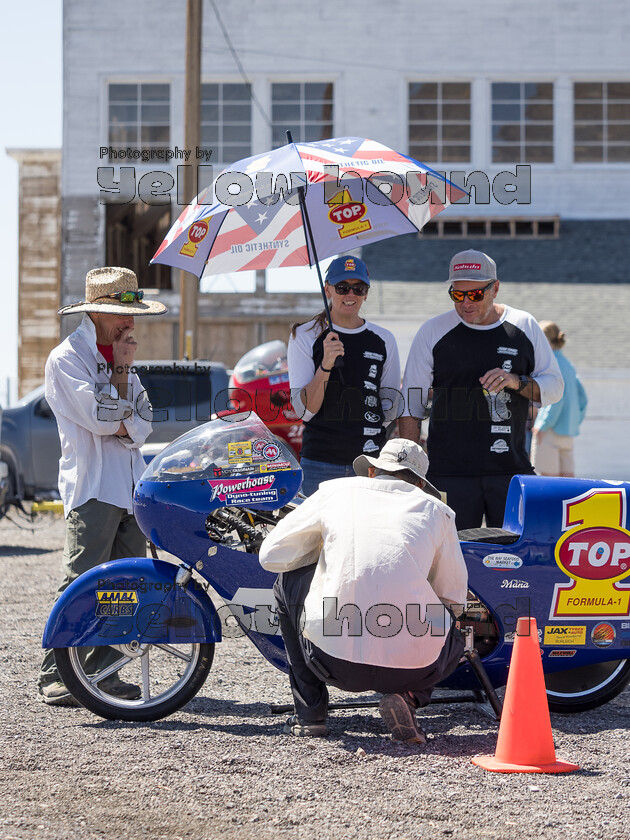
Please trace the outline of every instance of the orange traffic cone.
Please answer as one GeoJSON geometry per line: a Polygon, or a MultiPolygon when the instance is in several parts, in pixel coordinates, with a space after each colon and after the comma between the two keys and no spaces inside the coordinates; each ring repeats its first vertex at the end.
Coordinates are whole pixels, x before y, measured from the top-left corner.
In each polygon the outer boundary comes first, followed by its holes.
{"type": "Polygon", "coordinates": [[[518,619],[495,756],[477,756],[472,759],[473,763],[487,770],[499,772],[544,773],[570,772],[579,768],[576,764],[556,760],[539,646],[537,626],[534,618],[522,617],[518,619]]]}

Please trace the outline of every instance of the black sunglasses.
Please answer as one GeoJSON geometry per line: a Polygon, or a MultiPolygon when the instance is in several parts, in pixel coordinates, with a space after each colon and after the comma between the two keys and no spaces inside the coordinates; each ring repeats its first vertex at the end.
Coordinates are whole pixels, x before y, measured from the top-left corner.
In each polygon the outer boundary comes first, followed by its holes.
{"type": "Polygon", "coordinates": [[[456,302],[463,302],[467,296],[471,302],[479,302],[484,298],[485,292],[497,281],[493,280],[485,286],[481,288],[466,291],[458,290],[453,290],[452,284],[448,291],[448,292],[452,300],[456,302]]]}
{"type": "Polygon", "coordinates": [[[342,281],[332,286],[338,295],[346,295],[351,292],[357,296],[364,296],[368,293],[369,286],[364,283],[360,283],[352,285],[342,281]]]}

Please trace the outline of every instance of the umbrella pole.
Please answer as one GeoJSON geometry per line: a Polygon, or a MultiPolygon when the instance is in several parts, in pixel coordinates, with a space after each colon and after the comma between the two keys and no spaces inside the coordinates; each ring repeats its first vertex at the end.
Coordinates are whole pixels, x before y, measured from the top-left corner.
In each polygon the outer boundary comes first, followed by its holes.
{"type": "MultiPolygon", "coordinates": [[[[328,328],[332,331],[332,320],[328,301],[325,292],[324,283],[321,272],[314,239],[306,206],[305,199],[305,188],[301,186],[298,189],[299,200],[305,228],[307,235],[307,250],[310,241],[310,250],[312,254],[316,268],[324,305],[324,309],[328,324],[328,328]]],[[[291,131],[287,129],[286,133],[288,142],[293,143],[291,131]]]]}

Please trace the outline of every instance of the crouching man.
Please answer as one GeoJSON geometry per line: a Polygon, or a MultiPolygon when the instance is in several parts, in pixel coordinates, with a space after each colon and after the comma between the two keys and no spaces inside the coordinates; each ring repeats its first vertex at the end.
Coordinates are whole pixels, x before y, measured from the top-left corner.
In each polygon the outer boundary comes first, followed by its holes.
{"type": "Polygon", "coordinates": [[[454,671],[464,650],[464,639],[455,625],[454,611],[467,600],[467,572],[455,528],[455,515],[425,478],[429,460],[419,445],[408,440],[394,439],[386,443],[378,458],[361,455],[353,463],[357,477],[335,479],[322,483],[319,489],[279,523],[261,545],[260,563],[267,570],[280,573],[274,588],[280,625],[288,657],[295,712],[283,727],[288,735],[327,736],[328,684],[350,692],[376,691],[384,695],[378,707],[393,740],[426,743],[426,736],[416,721],[415,710],[428,703],[434,686],[454,671]]]}

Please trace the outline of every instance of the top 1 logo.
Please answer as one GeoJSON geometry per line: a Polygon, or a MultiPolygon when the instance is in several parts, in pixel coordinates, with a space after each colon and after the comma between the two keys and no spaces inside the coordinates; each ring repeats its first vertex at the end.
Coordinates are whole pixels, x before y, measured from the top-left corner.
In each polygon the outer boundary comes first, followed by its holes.
{"type": "Polygon", "coordinates": [[[590,618],[605,618],[626,617],[630,615],[630,584],[620,582],[630,575],[630,532],[623,528],[626,517],[626,497],[624,488],[604,489],[599,488],[563,502],[563,530],[567,532],[558,541],[555,548],[555,559],[561,570],[573,580],[569,583],[556,584],[549,618],[577,617],[590,618]]]}

